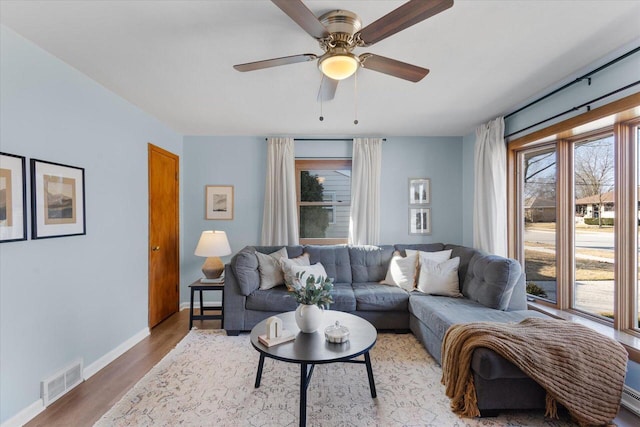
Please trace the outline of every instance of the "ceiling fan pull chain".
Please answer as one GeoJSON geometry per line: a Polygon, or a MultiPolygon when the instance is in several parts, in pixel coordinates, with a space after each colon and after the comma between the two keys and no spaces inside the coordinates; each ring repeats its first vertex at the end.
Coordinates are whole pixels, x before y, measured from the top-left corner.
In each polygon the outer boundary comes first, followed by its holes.
{"type": "Polygon", "coordinates": [[[322,121],[324,120],[323,113],[323,100],[324,96],[322,94],[322,87],[325,79],[324,74],[322,74],[320,87],[321,92],[320,99],[320,115],[319,120],[322,121]]]}
{"type": "Polygon", "coordinates": [[[358,90],[357,83],[357,77],[358,73],[357,70],[355,74],[354,72],[354,100],[355,116],[354,125],[356,125],[359,123],[358,120],[358,93],[357,88],[358,90]]]}

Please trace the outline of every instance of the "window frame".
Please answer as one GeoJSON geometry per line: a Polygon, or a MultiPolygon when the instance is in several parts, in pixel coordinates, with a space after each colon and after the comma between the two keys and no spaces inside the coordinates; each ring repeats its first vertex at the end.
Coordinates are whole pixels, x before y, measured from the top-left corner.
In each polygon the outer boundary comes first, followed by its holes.
{"type": "Polygon", "coordinates": [[[508,224],[509,256],[524,261],[524,238],[521,228],[520,207],[521,187],[517,164],[520,152],[555,143],[557,156],[556,206],[557,212],[556,239],[557,271],[557,303],[541,300],[529,301],[529,307],[551,315],[585,324],[622,343],[629,352],[631,359],[640,362],[640,330],[634,321],[638,308],[638,261],[638,212],[638,153],[637,128],[640,124],[640,93],[636,93],[509,142],[507,148],[508,224]],[[616,207],[614,265],[614,308],[615,318],[613,322],[607,322],[571,308],[573,286],[575,281],[573,268],[575,261],[573,251],[575,237],[573,227],[575,211],[573,164],[573,143],[577,140],[607,131],[613,133],[615,141],[615,182],[614,199],[616,207]]]}
{"type": "MultiPolygon", "coordinates": [[[[334,220],[335,218],[335,206],[350,206],[352,201],[318,202],[301,202],[301,188],[300,175],[302,171],[323,170],[342,170],[347,169],[352,170],[352,159],[348,158],[337,158],[329,159],[315,158],[311,159],[295,158],[295,165],[296,191],[296,206],[298,218],[298,223],[300,223],[300,209],[304,206],[322,206],[326,208],[333,208],[334,212],[334,220]]],[[[348,240],[348,235],[343,238],[299,238],[300,244],[321,245],[347,244],[348,240]]]]}

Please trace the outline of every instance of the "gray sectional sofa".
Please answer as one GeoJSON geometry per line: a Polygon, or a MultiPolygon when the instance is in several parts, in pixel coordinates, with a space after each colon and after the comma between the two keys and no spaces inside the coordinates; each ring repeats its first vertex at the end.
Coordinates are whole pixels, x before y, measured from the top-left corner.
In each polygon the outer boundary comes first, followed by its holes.
{"type": "MultiPolygon", "coordinates": [[[[527,309],[524,274],[518,261],[484,253],[464,246],[436,243],[430,244],[363,246],[334,245],[330,246],[287,246],[288,258],[295,258],[307,252],[311,264],[321,263],[334,282],[332,310],[338,310],[352,313],[368,320],[379,330],[402,332],[411,331],[437,362],[441,364],[441,347],[445,332],[453,324],[481,321],[504,322],[518,322],[528,317],[546,317],[541,313],[527,309]],[[408,292],[399,287],[379,284],[385,277],[395,250],[404,256],[406,249],[430,252],[452,249],[451,258],[460,257],[458,276],[462,298],[428,295],[416,291],[408,292]]],[[[295,310],[297,303],[288,294],[285,285],[266,290],[261,289],[256,251],[266,254],[273,253],[283,247],[255,247],[249,246],[236,253],[225,269],[224,327],[230,336],[247,331],[266,318],[283,312],[295,310]]],[[[472,366],[479,408],[483,416],[491,416],[504,409],[520,409],[545,408],[545,391],[519,369],[491,350],[479,349],[474,352],[472,366]]]]}

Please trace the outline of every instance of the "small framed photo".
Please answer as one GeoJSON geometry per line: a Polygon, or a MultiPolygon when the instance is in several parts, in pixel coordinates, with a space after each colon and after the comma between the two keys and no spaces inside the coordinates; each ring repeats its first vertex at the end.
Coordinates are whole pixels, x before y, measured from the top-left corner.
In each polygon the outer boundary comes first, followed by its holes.
{"type": "Polygon", "coordinates": [[[205,219],[210,220],[233,220],[234,214],[234,186],[218,186],[208,185],[206,188],[206,199],[205,203],[206,207],[205,215],[205,219]]]}
{"type": "Polygon", "coordinates": [[[409,181],[409,204],[413,205],[430,204],[430,179],[426,178],[411,178],[409,181]]]}
{"type": "Polygon", "coordinates": [[[32,216],[32,239],[39,239],[80,235],[86,234],[84,168],[65,165],[35,159],[31,159],[31,194],[32,216]]]}
{"type": "Polygon", "coordinates": [[[4,153],[0,153],[0,242],[8,242],[26,240],[27,236],[26,213],[26,162],[25,157],[4,153]]]}
{"type": "Polygon", "coordinates": [[[420,235],[431,234],[431,208],[409,208],[409,235],[420,235]]]}

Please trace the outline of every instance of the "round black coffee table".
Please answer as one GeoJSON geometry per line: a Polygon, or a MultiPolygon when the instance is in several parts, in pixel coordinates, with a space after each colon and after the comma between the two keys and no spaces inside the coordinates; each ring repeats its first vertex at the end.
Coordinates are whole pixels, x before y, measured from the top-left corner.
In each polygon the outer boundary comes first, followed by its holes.
{"type": "Polygon", "coordinates": [[[283,320],[283,328],[296,334],[295,340],[269,347],[259,342],[258,336],[266,333],[266,320],[257,324],[251,331],[251,342],[254,348],[260,353],[260,357],[255,384],[256,389],[260,386],[264,360],[267,357],[286,362],[301,364],[300,385],[300,426],[306,426],[306,399],[307,390],[315,364],[320,364],[340,362],[365,364],[372,398],[376,398],[376,391],[369,351],[375,344],[377,337],[377,331],[368,321],[352,314],[330,310],[325,310],[322,324],[315,333],[301,333],[295,322],[295,312],[282,313],[276,316],[283,320]],[[350,331],[349,342],[340,344],[326,342],[324,331],[327,326],[335,324],[337,320],[350,331]],[[364,355],[364,360],[353,360],[360,355],[364,355]]]}

